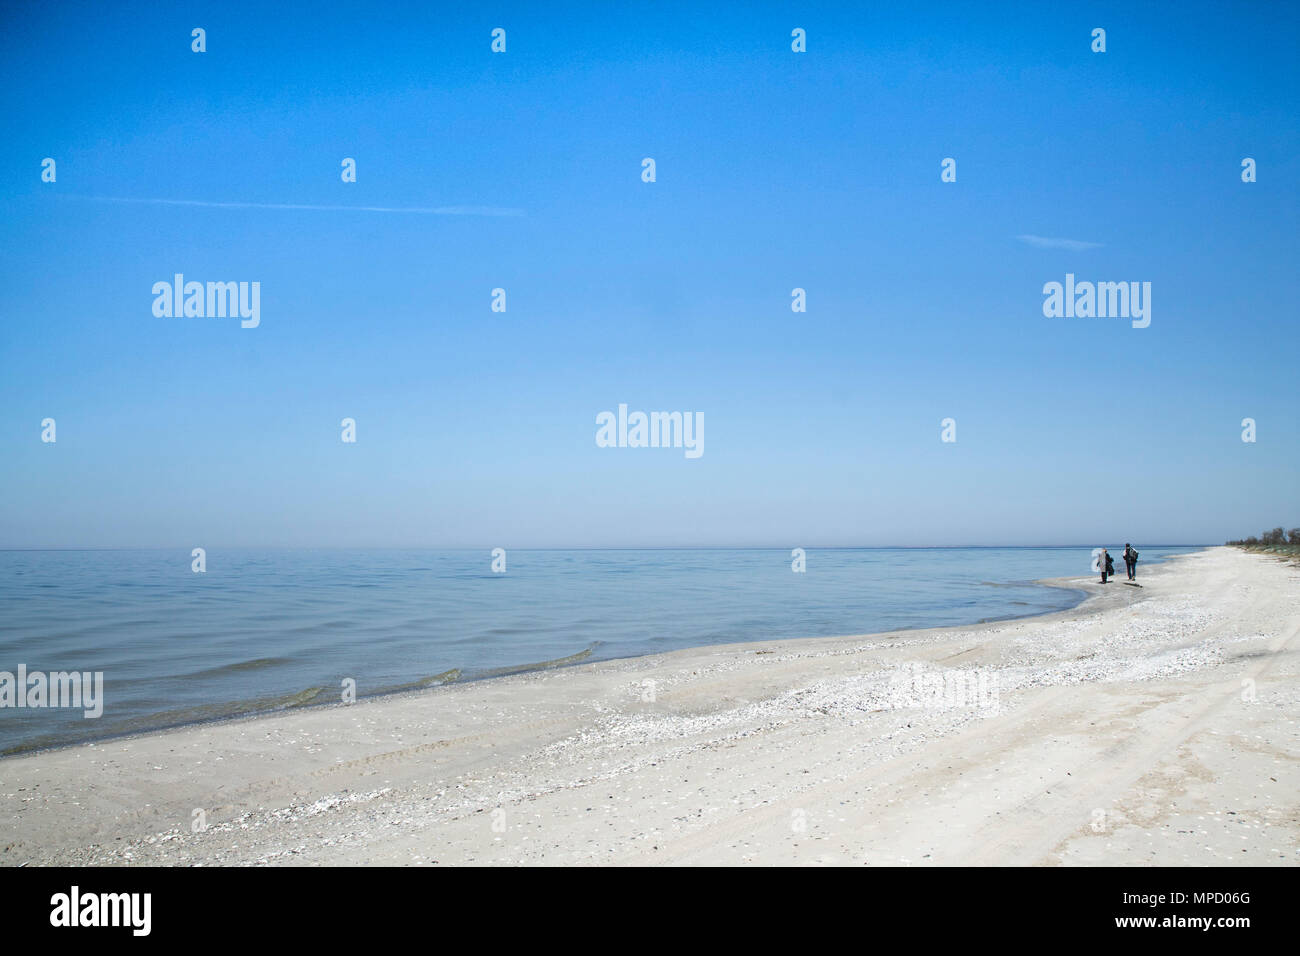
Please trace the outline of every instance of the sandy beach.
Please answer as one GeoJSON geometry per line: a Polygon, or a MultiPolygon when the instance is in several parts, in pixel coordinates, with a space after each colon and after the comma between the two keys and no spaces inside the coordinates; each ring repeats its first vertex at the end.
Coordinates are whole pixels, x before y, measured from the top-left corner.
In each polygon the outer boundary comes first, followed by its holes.
{"type": "Polygon", "coordinates": [[[1087,576],[1050,582],[1089,593],[1079,608],[1046,616],[956,628],[716,646],[523,674],[415,693],[203,725],[0,760],[0,863],[7,865],[673,864],[1020,865],[1296,865],[1300,857],[1300,566],[1232,549],[1215,548],[1139,569],[1140,589],[1087,576]]]}

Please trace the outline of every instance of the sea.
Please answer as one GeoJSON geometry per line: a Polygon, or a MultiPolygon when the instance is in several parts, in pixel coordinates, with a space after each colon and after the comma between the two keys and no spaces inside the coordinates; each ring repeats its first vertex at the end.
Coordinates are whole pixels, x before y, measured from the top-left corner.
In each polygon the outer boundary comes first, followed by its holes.
{"type": "MultiPolygon", "coordinates": [[[[801,573],[790,549],[510,550],[495,560],[490,550],[208,550],[200,573],[188,550],[0,550],[0,756],[210,720],[341,701],[350,685],[358,698],[592,661],[734,642],[834,636],[1000,620],[1067,609],[1082,600],[1083,591],[1037,585],[1035,579],[1091,576],[1092,546],[1040,548],[808,548],[801,573]],[[102,673],[102,714],[89,718],[83,708],[17,706],[19,666],[29,675],[59,672],[102,673]]],[[[1140,546],[1142,568],[1199,546],[1140,546]]]]}

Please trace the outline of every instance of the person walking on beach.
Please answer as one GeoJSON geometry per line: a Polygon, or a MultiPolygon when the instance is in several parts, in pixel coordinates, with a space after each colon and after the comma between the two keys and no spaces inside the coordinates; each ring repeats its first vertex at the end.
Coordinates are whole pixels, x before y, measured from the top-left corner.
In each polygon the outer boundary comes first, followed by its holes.
{"type": "Polygon", "coordinates": [[[1101,583],[1107,583],[1107,575],[1113,568],[1113,563],[1110,558],[1106,549],[1102,547],[1098,561],[1101,573],[1101,583]]]}
{"type": "Polygon", "coordinates": [[[1138,556],[1138,552],[1132,548],[1131,544],[1126,543],[1123,556],[1126,567],[1128,581],[1135,581],[1135,572],[1138,556]]]}

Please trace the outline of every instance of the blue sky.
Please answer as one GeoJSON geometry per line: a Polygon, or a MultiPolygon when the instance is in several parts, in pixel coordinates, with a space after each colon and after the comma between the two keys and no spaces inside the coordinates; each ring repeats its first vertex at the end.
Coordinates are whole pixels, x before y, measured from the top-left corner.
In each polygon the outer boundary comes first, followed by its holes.
{"type": "Polygon", "coordinates": [[[700,5],[290,5],[55,4],[5,7],[0,32],[0,211],[5,225],[0,322],[0,547],[882,545],[1215,542],[1300,520],[1300,403],[1296,389],[1300,15],[1294,5],[964,4],[840,10],[822,4],[700,5]],[[1151,282],[1152,325],[1135,330],[1123,319],[1044,318],[1042,286],[1070,272],[1082,280],[1151,282]],[[153,316],[151,286],[179,272],[199,281],[260,281],[262,322],[153,316]],[[701,412],[706,452],[596,447],[596,414],[618,407],[701,412]],[[280,204],[391,208],[486,207],[516,216],[275,209],[280,204]],[[1022,234],[1099,244],[1076,250],[1029,245],[1022,234]],[[489,52],[491,28],[507,29],[507,53],[489,52]],[[341,158],[357,159],[358,182],[340,182],[341,158]],[[942,158],[957,159],[957,183],[940,183],[942,158]],[[790,52],[792,28],[807,30],[808,53],[790,52]],[[342,418],[357,420],[357,444],[340,442],[342,418]],[[191,53],[191,28],[207,30],[207,53],[191,53]],[[57,419],[57,444],[39,440],[44,417],[57,419]],[[1107,53],[1090,51],[1092,28],[1107,29],[1107,53]],[[792,288],[807,289],[807,313],[790,311],[792,288]],[[957,443],[940,442],[942,418],[957,420],[957,443]],[[1258,182],[1241,183],[1240,161],[1257,160],[1258,182]],[[1257,420],[1258,442],[1241,442],[1242,418],[1257,420]],[[657,182],[641,182],[641,158],[656,159],[657,182]],[[507,289],[507,312],[489,310],[494,287],[507,289]],[[39,180],[45,156],[57,159],[57,182],[39,180]],[[238,208],[112,200],[255,204],[238,208]]]}

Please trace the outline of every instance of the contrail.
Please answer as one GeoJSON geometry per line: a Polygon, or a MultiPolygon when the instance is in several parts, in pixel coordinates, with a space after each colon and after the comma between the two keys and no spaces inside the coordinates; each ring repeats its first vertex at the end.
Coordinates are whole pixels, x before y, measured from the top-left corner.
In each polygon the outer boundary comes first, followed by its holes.
{"type": "Polygon", "coordinates": [[[1078,251],[1102,247],[1103,244],[1099,243],[1062,238],[1050,238],[1033,235],[1017,235],[1017,239],[1030,245],[1040,248],[1057,248],[1078,251]]]}
{"type": "Polygon", "coordinates": [[[65,198],[105,202],[147,204],[215,208],[295,210],[394,213],[454,216],[523,217],[524,211],[518,208],[483,206],[399,207],[239,202],[215,202],[211,201],[147,198],[79,196],[66,196],[65,198]]]}

